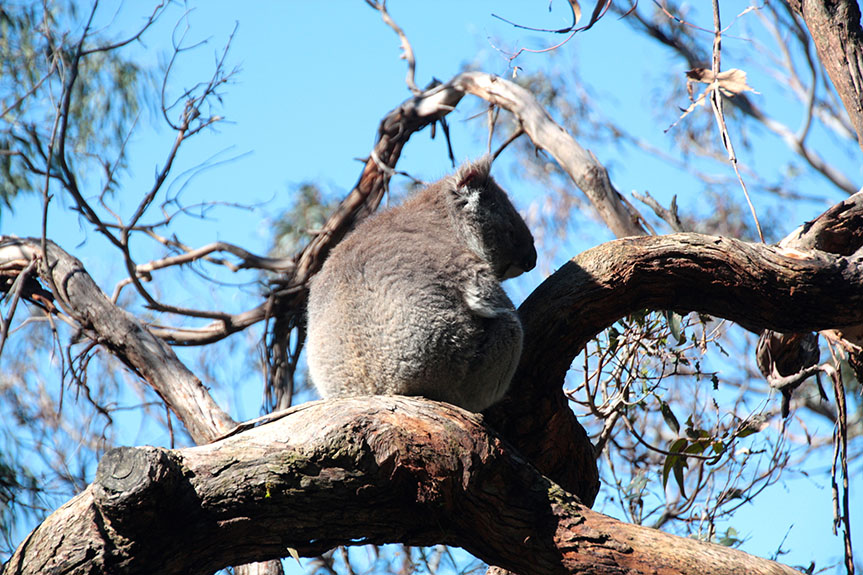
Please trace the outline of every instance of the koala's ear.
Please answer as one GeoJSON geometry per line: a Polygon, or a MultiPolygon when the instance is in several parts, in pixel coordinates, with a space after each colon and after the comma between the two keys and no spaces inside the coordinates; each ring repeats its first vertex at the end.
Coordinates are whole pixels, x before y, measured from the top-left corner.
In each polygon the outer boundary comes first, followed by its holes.
{"type": "Polygon", "coordinates": [[[454,185],[456,193],[468,189],[482,189],[487,187],[490,176],[491,162],[492,164],[491,156],[487,155],[478,160],[471,162],[467,162],[460,167],[454,176],[454,185]]]}

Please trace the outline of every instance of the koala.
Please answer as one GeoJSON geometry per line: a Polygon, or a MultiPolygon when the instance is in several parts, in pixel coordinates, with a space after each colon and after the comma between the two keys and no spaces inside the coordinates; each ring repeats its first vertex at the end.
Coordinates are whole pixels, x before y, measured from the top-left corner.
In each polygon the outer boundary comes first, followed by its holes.
{"type": "Polygon", "coordinates": [[[337,245],[311,282],[308,305],[307,358],[311,379],[322,397],[392,394],[420,396],[453,404],[471,411],[481,411],[499,400],[507,390],[521,355],[523,334],[518,314],[499,282],[535,268],[537,255],[531,233],[505,193],[490,176],[490,158],[463,165],[456,173],[429,186],[401,205],[380,213],[362,222],[337,245]]]}

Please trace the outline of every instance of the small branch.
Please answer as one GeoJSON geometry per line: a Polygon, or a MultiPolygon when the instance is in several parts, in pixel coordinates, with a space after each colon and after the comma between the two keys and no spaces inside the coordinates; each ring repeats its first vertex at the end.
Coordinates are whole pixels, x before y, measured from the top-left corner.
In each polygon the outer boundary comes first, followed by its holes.
{"type": "Polygon", "coordinates": [[[747,189],[740,172],[730,135],[727,128],[722,107],[722,96],[718,81],[720,73],[721,45],[721,27],[718,0],[712,0],[714,21],[714,36],[712,66],[713,77],[716,85],[709,91],[711,105],[721,136],[723,144],[728,154],[728,158],[734,170],[753,217],[760,240],[765,243],[762,229],[747,189]]]}
{"type": "MultiPolygon", "coordinates": [[[[138,266],[132,258],[130,242],[131,234],[160,191],[169,174],[181,146],[185,141],[220,119],[219,117],[202,118],[201,109],[205,102],[217,95],[217,88],[228,80],[233,73],[224,73],[225,64],[234,35],[237,29],[236,25],[225,46],[210,79],[199,95],[193,97],[189,92],[184,106],[181,123],[175,127],[177,134],[163,166],[157,173],[153,185],[141,200],[127,223],[121,227],[119,240],[127,270],[129,280],[150,307],[155,310],[185,316],[220,320],[227,323],[229,314],[169,305],[156,300],[143,285],[137,270],[138,266]]],[[[114,296],[117,296],[122,286],[118,286],[114,296]]],[[[180,49],[176,47],[175,56],[180,49]]]]}
{"type": "Polygon", "coordinates": [[[410,43],[405,33],[390,16],[386,8],[386,0],[366,0],[367,4],[380,12],[383,21],[398,35],[403,52],[401,58],[406,60],[408,69],[406,75],[405,81],[410,91],[416,96],[420,95],[423,92],[417,86],[415,82],[415,75],[416,63],[414,53],[410,43]]]}
{"type": "Polygon", "coordinates": [[[509,145],[525,133],[523,129],[519,127],[497,148],[491,156],[492,160],[496,159],[509,145]]]}
{"type": "Polygon", "coordinates": [[[205,387],[176,356],[173,350],[130,314],[114,305],[97,286],[79,261],[48,240],[46,254],[41,251],[39,240],[32,239],[2,238],[3,251],[16,251],[28,259],[40,258],[49,261],[50,265],[40,266],[39,274],[42,280],[53,287],[53,294],[59,304],[91,340],[99,343],[151,386],[183,423],[196,443],[204,443],[232,429],[236,424],[214,401],[205,387]]]}
{"type": "Polygon", "coordinates": [[[2,353],[8,338],[9,330],[13,318],[18,304],[26,285],[31,282],[38,263],[38,259],[31,259],[16,276],[7,290],[6,285],[0,285],[0,291],[6,292],[6,297],[11,293],[12,297],[9,307],[9,311],[5,317],[0,317],[0,357],[2,357],[2,353]]]}
{"type": "Polygon", "coordinates": [[[123,47],[140,39],[143,35],[158,19],[167,8],[168,2],[163,1],[157,4],[145,23],[133,34],[127,38],[110,44],[103,45],[82,51],[82,56],[87,56],[94,53],[103,52],[109,52],[123,47]]]}
{"type": "MultiPolygon", "coordinates": [[[[207,257],[211,254],[219,252],[227,252],[241,259],[240,264],[235,264],[227,260],[221,259],[216,262],[235,272],[245,269],[257,269],[275,272],[287,273],[295,269],[296,265],[292,258],[274,258],[258,256],[238,246],[225,242],[216,242],[194,249],[188,249],[185,253],[156,260],[135,266],[135,272],[138,278],[149,278],[150,272],[170,267],[188,264],[201,259],[213,260],[207,257]]],[[[116,302],[123,287],[132,281],[128,278],[117,284],[111,299],[116,302]]],[[[218,314],[219,319],[225,314],[218,314]]]]}
{"type": "MultiPolygon", "coordinates": [[[[67,133],[69,125],[74,88],[80,71],[81,60],[85,55],[83,46],[90,33],[90,29],[98,6],[98,2],[94,2],[82,34],[74,49],[74,55],[66,70],[66,76],[63,80],[63,89],[58,109],[59,124],[55,128],[56,136],[52,133],[49,149],[49,153],[46,159],[46,173],[52,174],[51,165],[56,161],[63,176],[62,182],[65,188],[73,198],[79,210],[90,223],[115,246],[121,247],[120,242],[101,221],[98,215],[82,195],[77,183],[77,177],[68,163],[66,153],[67,133]],[[56,141],[56,155],[53,149],[56,141]]],[[[46,184],[44,192],[47,198],[48,187],[46,178],[46,184]]],[[[47,218],[43,216],[43,227],[47,218]]],[[[43,230],[43,238],[47,234],[43,230]]],[[[43,251],[46,249],[43,241],[43,251]]],[[[47,205],[43,208],[47,211],[47,205]]]]}
{"type": "Polygon", "coordinates": [[[805,380],[819,372],[828,372],[823,365],[814,365],[806,368],[795,374],[787,376],[782,376],[776,373],[769,375],[766,379],[771,388],[784,392],[788,391],[792,391],[798,387],[805,380]]]}
{"type": "Polygon", "coordinates": [[[847,410],[844,386],[840,370],[832,370],[831,377],[833,384],[837,408],[837,421],[834,430],[834,450],[831,468],[831,488],[833,496],[834,516],[833,530],[834,536],[841,525],[843,535],[845,567],[848,575],[854,575],[855,569],[851,536],[848,473],[847,460],[848,456],[847,410]],[[839,461],[842,484],[841,504],[837,479],[837,460],[839,461]]]}
{"type": "Polygon", "coordinates": [[[643,195],[633,191],[632,195],[637,199],[652,209],[657,216],[668,224],[674,232],[682,233],[687,231],[679,217],[676,200],[676,194],[672,198],[669,209],[664,207],[646,191],[643,195]]]}

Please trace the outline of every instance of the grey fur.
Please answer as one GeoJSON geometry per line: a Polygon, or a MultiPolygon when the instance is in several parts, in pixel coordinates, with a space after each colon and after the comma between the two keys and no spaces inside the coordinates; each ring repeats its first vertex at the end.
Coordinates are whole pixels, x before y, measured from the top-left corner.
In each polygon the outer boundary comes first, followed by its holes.
{"type": "Polygon", "coordinates": [[[307,354],[311,378],[322,397],[385,394],[418,395],[455,404],[472,411],[481,411],[501,398],[507,389],[522,352],[522,328],[514,306],[501,287],[500,281],[534,268],[537,259],[532,235],[503,190],[489,177],[490,161],[485,159],[462,166],[456,174],[438,181],[398,207],[385,211],[363,222],[333,249],[321,271],[313,278],[309,294],[307,354]]]}

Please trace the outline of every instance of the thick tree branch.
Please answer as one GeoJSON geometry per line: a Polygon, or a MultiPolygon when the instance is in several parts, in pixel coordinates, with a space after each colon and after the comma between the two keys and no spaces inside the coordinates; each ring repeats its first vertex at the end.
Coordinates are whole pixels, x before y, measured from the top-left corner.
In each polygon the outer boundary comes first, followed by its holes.
{"type": "Polygon", "coordinates": [[[6,572],[24,575],[49,572],[61,575],[100,572],[131,573],[208,573],[232,563],[284,556],[288,547],[312,556],[335,546],[398,541],[418,545],[441,543],[460,546],[486,561],[522,573],[651,573],[668,574],[797,573],[785,566],[724,547],[669,535],[658,530],[622,523],[592,511],[527,464],[483,424],[480,417],[451,406],[422,399],[375,397],[306,403],[278,421],[210,445],[175,451],[153,448],[120,448],[107,453],[100,464],[95,483],[47,519],[23,544],[6,567],[6,572]]]}
{"type": "Polygon", "coordinates": [[[561,379],[575,354],[597,333],[624,315],[640,309],[672,309],[683,313],[697,311],[729,319],[753,331],[770,328],[780,331],[810,331],[854,325],[863,322],[863,265],[857,260],[817,251],[803,252],[720,237],[691,234],[674,234],[660,237],[627,238],[606,243],[584,252],[569,262],[532,293],[519,310],[524,316],[527,346],[521,363],[526,366],[542,366],[545,373],[554,373],[561,379]]]}
{"type": "Polygon", "coordinates": [[[540,471],[591,505],[599,489],[598,473],[589,439],[570,409],[561,387],[572,361],[591,338],[626,314],[644,308],[705,312],[735,321],[752,330],[767,328],[790,332],[803,332],[863,323],[863,269],[858,258],[853,257],[863,242],[860,223],[863,216],[863,192],[833,207],[794,234],[809,250],[752,244],[730,239],[692,234],[631,238],[606,243],[579,255],[542,283],[518,309],[525,329],[524,351],[508,396],[487,413],[491,425],[515,445],[540,471]],[[832,254],[816,250],[829,247],[832,254]]]}

